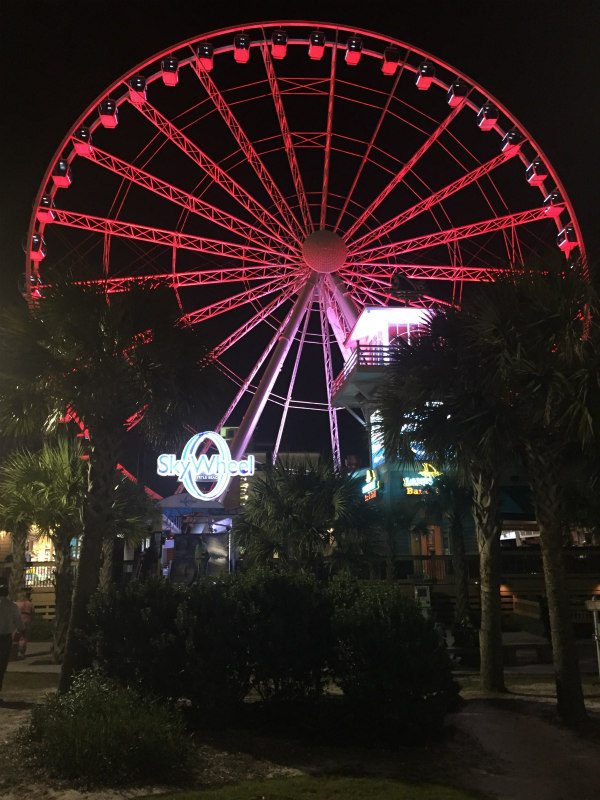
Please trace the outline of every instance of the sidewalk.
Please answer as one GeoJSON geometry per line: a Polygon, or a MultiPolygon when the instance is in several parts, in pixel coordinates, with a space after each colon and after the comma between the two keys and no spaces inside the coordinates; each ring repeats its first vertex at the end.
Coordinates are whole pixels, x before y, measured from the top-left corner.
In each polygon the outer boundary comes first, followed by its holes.
{"type": "Polygon", "coordinates": [[[52,660],[51,651],[52,647],[50,642],[29,642],[27,650],[27,654],[24,659],[14,660],[10,661],[7,669],[7,673],[17,672],[22,673],[60,673],[60,664],[55,664],[52,660]]]}

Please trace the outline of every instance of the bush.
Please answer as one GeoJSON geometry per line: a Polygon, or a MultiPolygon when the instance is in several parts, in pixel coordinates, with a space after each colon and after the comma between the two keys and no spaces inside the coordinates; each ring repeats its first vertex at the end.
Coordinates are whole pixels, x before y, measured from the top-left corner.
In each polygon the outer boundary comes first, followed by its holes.
{"type": "Polygon", "coordinates": [[[182,601],[183,591],[172,584],[158,580],[145,583],[130,582],[123,590],[113,586],[95,595],[90,606],[90,651],[95,654],[100,669],[125,684],[139,687],[144,692],[163,698],[180,697],[181,684],[184,679],[183,670],[185,647],[183,639],[176,623],[177,613],[182,601]]]}
{"type": "Polygon", "coordinates": [[[177,782],[187,774],[191,763],[190,748],[180,717],[174,710],[161,705],[92,671],[86,671],[77,676],[70,691],[63,695],[49,696],[45,705],[34,707],[29,725],[24,734],[28,751],[35,753],[35,758],[47,773],[60,778],[75,780],[88,785],[108,785],[147,784],[153,782],[177,782]]]}
{"type": "Polygon", "coordinates": [[[459,688],[452,678],[450,662],[445,648],[441,645],[431,622],[425,619],[413,601],[401,595],[399,588],[388,584],[335,580],[330,591],[333,604],[333,631],[335,643],[332,665],[334,675],[354,716],[361,721],[386,735],[387,730],[402,734],[402,738],[420,741],[423,735],[441,730],[445,714],[457,707],[459,688]]]}
{"type": "Polygon", "coordinates": [[[249,645],[252,662],[252,686],[262,699],[273,702],[308,699],[322,694],[331,646],[331,611],[328,596],[311,575],[283,575],[267,571],[247,574],[241,581],[243,595],[252,608],[252,625],[249,645]]]}
{"type": "Polygon", "coordinates": [[[330,719],[332,731],[347,726],[361,732],[366,724],[385,737],[400,730],[416,739],[441,728],[445,714],[455,706],[459,687],[452,681],[450,661],[430,622],[424,619],[412,600],[402,597],[399,587],[385,583],[339,580],[327,588],[310,576],[258,572],[217,580],[204,580],[188,588],[157,581],[147,584],[131,583],[123,589],[112,589],[96,597],[90,611],[94,631],[91,638],[99,666],[110,676],[152,695],[171,699],[188,698],[192,705],[186,712],[189,721],[220,725],[231,720],[306,717],[306,726],[323,727],[322,719],[330,719]],[[332,678],[342,687],[344,698],[321,698],[325,683],[332,678]],[[263,703],[244,704],[254,691],[263,703]]]}

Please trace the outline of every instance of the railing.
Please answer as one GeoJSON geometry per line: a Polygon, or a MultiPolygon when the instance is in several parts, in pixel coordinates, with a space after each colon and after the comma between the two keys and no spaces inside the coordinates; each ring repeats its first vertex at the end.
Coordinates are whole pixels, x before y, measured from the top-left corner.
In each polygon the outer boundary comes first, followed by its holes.
{"type": "Polygon", "coordinates": [[[53,560],[48,562],[32,562],[27,564],[25,572],[25,586],[32,588],[52,588],[54,585],[54,578],[55,564],[53,560]]]}
{"type": "Polygon", "coordinates": [[[355,349],[344,365],[343,369],[333,382],[332,387],[332,394],[336,393],[348,379],[352,372],[358,367],[384,367],[393,362],[395,355],[395,347],[392,345],[357,345],[355,349]]]}
{"type": "MultiPolygon", "coordinates": [[[[394,564],[395,577],[399,580],[432,582],[454,584],[454,573],[451,555],[411,555],[407,554],[396,558],[394,564]]],[[[501,552],[501,573],[503,577],[512,576],[543,576],[543,569],[540,551],[511,550],[501,552]]],[[[585,575],[597,575],[600,584],[600,547],[584,547],[564,550],[565,573],[570,576],[585,575]]],[[[25,581],[28,587],[48,588],[53,587],[54,562],[32,562],[26,566],[25,581]]],[[[475,554],[470,554],[465,557],[469,581],[479,581],[479,557],[475,554]]],[[[125,561],[122,568],[123,580],[127,581],[133,577],[133,562],[125,561]]],[[[77,561],[73,561],[73,570],[77,569],[77,561]]],[[[383,572],[384,566],[383,559],[381,564],[383,572]]]]}

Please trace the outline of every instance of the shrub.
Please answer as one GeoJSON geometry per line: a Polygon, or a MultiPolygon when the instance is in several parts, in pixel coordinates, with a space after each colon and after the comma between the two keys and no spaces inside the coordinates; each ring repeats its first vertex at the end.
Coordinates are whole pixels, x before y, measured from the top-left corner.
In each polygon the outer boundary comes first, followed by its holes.
{"type": "Polygon", "coordinates": [[[361,583],[336,579],[329,591],[334,605],[333,630],[335,645],[331,668],[354,716],[366,724],[372,723],[373,729],[394,731],[406,739],[417,739],[441,729],[445,714],[457,707],[458,687],[452,678],[450,661],[430,622],[425,619],[413,601],[402,596],[398,587],[383,583],[361,583]]]}
{"type": "Polygon", "coordinates": [[[175,710],[163,706],[92,671],[86,671],[77,676],[70,691],[63,695],[49,696],[45,704],[34,708],[30,723],[24,734],[27,748],[47,773],[60,778],[73,779],[88,785],[146,784],[158,781],[175,783],[187,774],[191,762],[189,742],[185,735],[182,722],[175,710]]]}
{"type": "Polygon", "coordinates": [[[327,595],[311,575],[283,575],[268,571],[247,574],[241,581],[242,592],[253,610],[250,643],[253,676],[252,685],[262,699],[274,701],[302,700],[320,695],[323,689],[331,646],[330,605],[327,595]]]}
{"type": "Polygon", "coordinates": [[[177,612],[182,601],[184,591],[167,582],[157,580],[144,583],[132,582],[122,589],[113,586],[95,595],[90,606],[90,651],[95,654],[100,669],[125,684],[137,686],[145,692],[162,698],[181,697],[181,685],[184,680],[183,668],[185,652],[184,640],[176,623],[177,612]]]}

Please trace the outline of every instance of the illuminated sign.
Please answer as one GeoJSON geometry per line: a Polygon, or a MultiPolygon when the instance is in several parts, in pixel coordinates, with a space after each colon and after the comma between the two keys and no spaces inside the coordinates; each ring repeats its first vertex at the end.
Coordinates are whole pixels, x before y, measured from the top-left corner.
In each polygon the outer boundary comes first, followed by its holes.
{"type": "Polygon", "coordinates": [[[362,494],[364,495],[365,503],[377,497],[377,493],[380,487],[380,482],[377,477],[376,471],[372,469],[367,469],[365,476],[366,480],[361,488],[362,494]]]}
{"type": "Polygon", "coordinates": [[[239,460],[232,459],[228,443],[218,434],[210,430],[193,435],[184,446],[180,459],[174,454],[160,454],[157,460],[157,475],[177,477],[189,494],[201,500],[207,501],[216,499],[225,492],[232,477],[253,475],[255,470],[255,457],[251,455],[245,459],[239,460]],[[218,452],[209,456],[205,453],[197,454],[198,448],[206,441],[213,443],[218,452]],[[198,482],[214,482],[214,486],[206,491],[201,491],[198,482]]]}
{"type": "Polygon", "coordinates": [[[443,474],[429,463],[425,462],[423,464],[423,469],[415,476],[403,477],[403,485],[406,489],[408,494],[422,494],[422,488],[432,486],[435,478],[443,474]]]}
{"type": "Polygon", "coordinates": [[[381,428],[382,418],[379,411],[375,411],[370,416],[369,423],[371,450],[371,465],[374,468],[385,462],[385,453],[381,428]]]}

